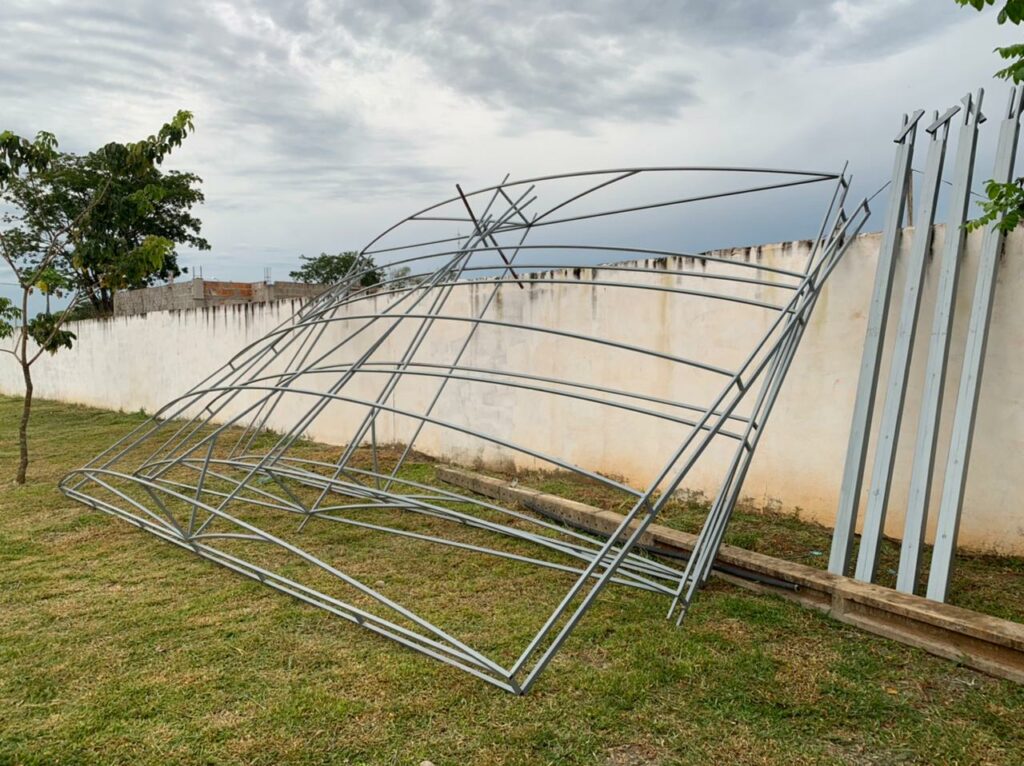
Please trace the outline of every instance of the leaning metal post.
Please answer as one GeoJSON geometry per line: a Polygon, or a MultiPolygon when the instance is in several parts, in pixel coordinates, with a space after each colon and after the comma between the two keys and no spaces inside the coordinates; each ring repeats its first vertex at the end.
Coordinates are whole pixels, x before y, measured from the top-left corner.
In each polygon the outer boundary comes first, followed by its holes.
{"type": "Polygon", "coordinates": [[[866,582],[873,581],[889,502],[893,471],[911,365],[926,267],[932,240],[932,232],[946,148],[949,121],[960,109],[954,106],[925,129],[930,137],[920,199],[920,207],[907,265],[903,297],[890,364],[889,376],[875,450],[871,480],[855,573],[856,578],[866,582]]]}
{"type": "MultiPolygon", "coordinates": [[[[991,315],[995,295],[996,275],[1004,234],[994,221],[985,231],[969,325],[941,501],[938,515],[936,536],[927,588],[927,598],[944,602],[948,591],[955,553],[980,390],[991,315]]],[[[1006,114],[1000,126],[993,180],[1000,183],[1008,183],[1013,176],[1019,134],[1024,87],[1012,88],[1006,114]]]]}
{"type": "Polygon", "coordinates": [[[981,110],[983,91],[979,90],[976,99],[969,94],[963,99],[964,117],[959,132],[944,244],[942,252],[935,310],[931,328],[927,366],[922,394],[914,459],[902,540],[896,587],[901,592],[914,593],[924,539],[928,505],[930,500],[940,419],[955,309],[955,302],[966,235],[964,225],[967,219],[979,128],[984,119],[981,110]]]}
{"type": "Polygon", "coordinates": [[[875,399],[875,393],[880,367],[895,265],[906,198],[907,181],[909,177],[918,122],[925,112],[918,110],[909,119],[905,118],[895,141],[898,145],[890,187],[890,199],[880,245],[876,275],[867,322],[867,328],[854,408],[829,561],[829,572],[844,575],[852,549],[875,399]]]}

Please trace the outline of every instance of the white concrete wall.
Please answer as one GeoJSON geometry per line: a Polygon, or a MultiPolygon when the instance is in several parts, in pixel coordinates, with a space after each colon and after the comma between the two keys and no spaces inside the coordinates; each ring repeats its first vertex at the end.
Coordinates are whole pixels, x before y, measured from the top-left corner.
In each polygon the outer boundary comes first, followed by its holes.
{"type": "MultiPolygon", "coordinates": [[[[878,247],[878,234],[860,236],[823,292],[747,480],[743,493],[760,505],[780,506],[829,525],[832,521],[839,488],[878,247]]],[[[288,317],[299,304],[287,302],[151,314],[78,323],[76,348],[41,360],[35,370],[37,396],[118,409],[154,412],[288,317]]],[[[1024,553],[1024,472],[1020,458],[1024,441],[1024,235],[1012,234],[1002,259],[960,541],[971,549],[1024,553]]],[[[657,292],[572,285],[535,285],[526,290],[502,289],[489,317],[567,329],[736,367],[767,320],[764,312],[739,305],[680,299],[657,292]]],[[[643,487],[679,442],[681,427],[608,412],[606,408],[492,386],[452,382],[434,413],[438,419],[484,428],[520,443],[643,487]]],[[[505,328],[486,327],[479,330],[462,364],[569,377],[683,401],[706,401],[722,380],[665,362],[505,328]]],[[[935,264],[945,233],[937,228],[921,312],[922,317],[886,534],[900,536],[937,275],[935,264]]],[[[428,426],[417,443],[418,449],[456,463],[532,466],[533,461],[453,431],[428,426]]],[[[935,489],[938,495],[981,239],[977,233],[969,238],[960,291],[935,489]]],[[[314,422],[308,436],[338,445],[349,439],[358,405],[334,403],[314,422]]],[[[801,268],[808,254],[806,243],[786,243],[728,252],[729,257],[787,268],[801,268]]],[[[468,326],[453,323],[434,328],[417,360],[444,362],[452,358],[468,326]]],[[[716,446],[691,474],[687,486],[713,494],[732,444],[716,446]]],[[[420,378],[403,381],[388,403],[397,408],[422,409],[437,382],[420,378]]],[[[451,314],[470,314],[486,300],[487,285],[457,289],[448,307],[451,314]]],[[[268,425],[283,430],[312,404],[309,397],[288,395],[268,425]]],[[[411,420],[392,413],[380,420],[378,436],[382,441],[402,441],[410,432],[411,420]]],[[[19,394],[22,386],[17,368],[0,356],[0,393],[19,394]]],[[[381,376],[366,375],[344,389],[347,396],[371,399],[381,385],[381,376]]],[[[737,292],[778,303],[788,292],[761,286],[737,292]]],[[[397,358],[406,331],[389,340],[374,358],[397,358]]],[[[331,325],[322,342],[339,341],[358,319],[331,325]]],[[[700,278],[686,280],[687,288],[721,290],[723,283],[700,278]]],[[[347,362],[367,346],[361,341],[327,361],[347,362]]],[[[583,270],[580,280],[610,278],[610,272],[583,270]]],[[[900,258],[894,295],[901,295],[905,256],[900,258]]],[[[372,313],[372,300],[354,307],[351,313],[372,313]]],[[[666,275],[632,276],[636,281],[675,279],[666,275]]],[[[901,247],[906,256],[914,232],[908,229],[901,247]]],[[[690,261],[682,266],[698,272],[706,266],[690,261]]],[[[898,303],[890,318],[890,335],[895,328],[898,303]]],[[[327,377],[308,386],[325,388],[327,377]]]]}

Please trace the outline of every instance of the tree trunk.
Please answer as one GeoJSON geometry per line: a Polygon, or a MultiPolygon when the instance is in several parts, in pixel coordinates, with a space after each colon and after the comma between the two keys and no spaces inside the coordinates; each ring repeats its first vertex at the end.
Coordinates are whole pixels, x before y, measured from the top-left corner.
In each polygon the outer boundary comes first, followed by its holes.
{"type": "Polygon", "coordinates": [[[19,429],[20,458],[16,480],[17,484],[22,485],[26,483],[27,471],[29,459],[28,454],[28,426],[30,417],[33,391],[30,366],[22,360],[22,368],[25,385],[25,390],[23,402],[23,411],[19,429]]]}

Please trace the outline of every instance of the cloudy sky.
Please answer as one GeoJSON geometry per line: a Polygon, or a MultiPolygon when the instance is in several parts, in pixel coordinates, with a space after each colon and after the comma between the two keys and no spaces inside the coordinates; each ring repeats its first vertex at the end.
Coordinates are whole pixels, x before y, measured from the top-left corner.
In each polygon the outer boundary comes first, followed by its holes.
{"type": "MultiPolygon", "coordinates": [[[[491,184],[509,172],[517,176],[584,168],[698,163],[836,169],[847,159],[865,194],[885,181],[899,115],[916,107],[943,109],[977,86],[989,87],[989,114],[1001,108],[1007,86],[992,81],[994,46],[1015,40],[1016,29],[996,27],[994,15],[961,9],[951,0],[630,0],[520,0],[500,2],[433,0],[279,0],[219,2],[4,0],[0,5],[0,126],[27,135],[43,129],[56,133],[64,149],[83,152],[112,140],[132,140],[149,134],[181,107],[195,112],[197,132],[169,163],[202,175],[207,202],[200,212],[213,251],[183,259],[209,278],[262,279],[265,267],[283,279],[299,255],[358,248],[386,225],[431,201],[451,195],[455,181],[471,187],[491,184]]],[[[722,246],[809,235],[796,219],[776,221],[770,230],[739,226],[723,234],[722,246]]],[[[980,155],[986,168],[991,152],[986,143],[980,155]]]]}

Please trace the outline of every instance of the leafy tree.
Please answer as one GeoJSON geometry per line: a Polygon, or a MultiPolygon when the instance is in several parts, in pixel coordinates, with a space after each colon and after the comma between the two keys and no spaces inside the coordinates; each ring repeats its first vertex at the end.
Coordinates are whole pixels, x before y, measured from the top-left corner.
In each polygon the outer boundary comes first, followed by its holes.
{"type": "Polygon", "coordinates": [[[63,326],[82,302],[89,299],[90,286],[81,282],[81,269],[93,268],[106,288],[120,281],[125,284],[165,268],[165,260],[172,251],[173,241],[157,234],[143,234],[136,246],[110,258],[108,266],[87,260],[98,252],[86,244],[101,237],[116,237],[108,231],[117,227],[122,219],[103,218],[113,206],[157,209],[163,194],[160,184],[133,190],[130,200],[117,201],[118,191],[124,189],[123,178],[154,178],[150,173],[193,129],[191,113],[181,111],[156,134],[133,144],[110,144],[101,151],[117,156],[105,176],[64,195],[56,191],[68,158],[58,152],[55,136],[41,131],[33,141],[8,131],[0,133],[0,255],[21,287],[20,308],[8,298],[0,298],[0,340],[14,339],[11,348],[0,348],[0,353],[11,355],[22,370],[25,388],[19,432],[20,458],[15,481],[23,485],[26,480],[29,458],[27,437],[33,394],[32,366],[44,352],[53,353],[73,345],[75,334],[63,326]],[[29,316],[29,298],[32,293],[71,298],[65,311],[29,316]],[[75,205],[67,205],[68,196],[75,196],[75,205]]]}
{"type": "Polygon", "coordinates": [[[362,255],[354,250],[335,254],[322,253],[317,257],[300,256],[300,260],[306,262],[297,270],[290,272],[291,278],[297,281],[315,284],[334,284],[347,277],[359,277],[359,283],[364,286],[379,284],[384,278],[383,270],[377,267],[372,257],[362,255]]]}
{"type": "Polygon", "coordinates": [[[79,291],[92,309],[92,315],[112,315],[115,290],[142,287],[182,274],[174,247],[181,243],[206,251],[210,245],[200,235],[201,222],[190,213],[191,208],[204,200],[198,175],[175,171],[163,172],[159,167],[165,155],[167,142],[183,140],[191,126],[191,115],[182,111],[156,135],[136,144],[110,143],[84,156],[55,152],[43,170],[10,177],[1,197],[20,211],[24,226],[37,232],[65,230],[75,223],[76,238],[67,241],[52,265],[79,291]]]}
{"type": "MultiPolygon", "coordinates": [[[[968,224],[968,228],[975,229],[993,222],[1005,233],[1016,228],[1024,214],[1024,177],[1019,177],[1005,184],[989,180],[986,185],[987,199],[981,203],[982,215],[968,224]]],[[[1024,0],[954,0],[962,6],[969,6],[981,12],[988,6],[1000,7],[997,17],[998,24],[1011,23],[1018,26],[1024,21],[1024,0]]],[[[1024,43],[995,48],[995,52],[1008,64],[994,74],[998,77],[1017,83],[1024,82],[1024,43]]]]}

